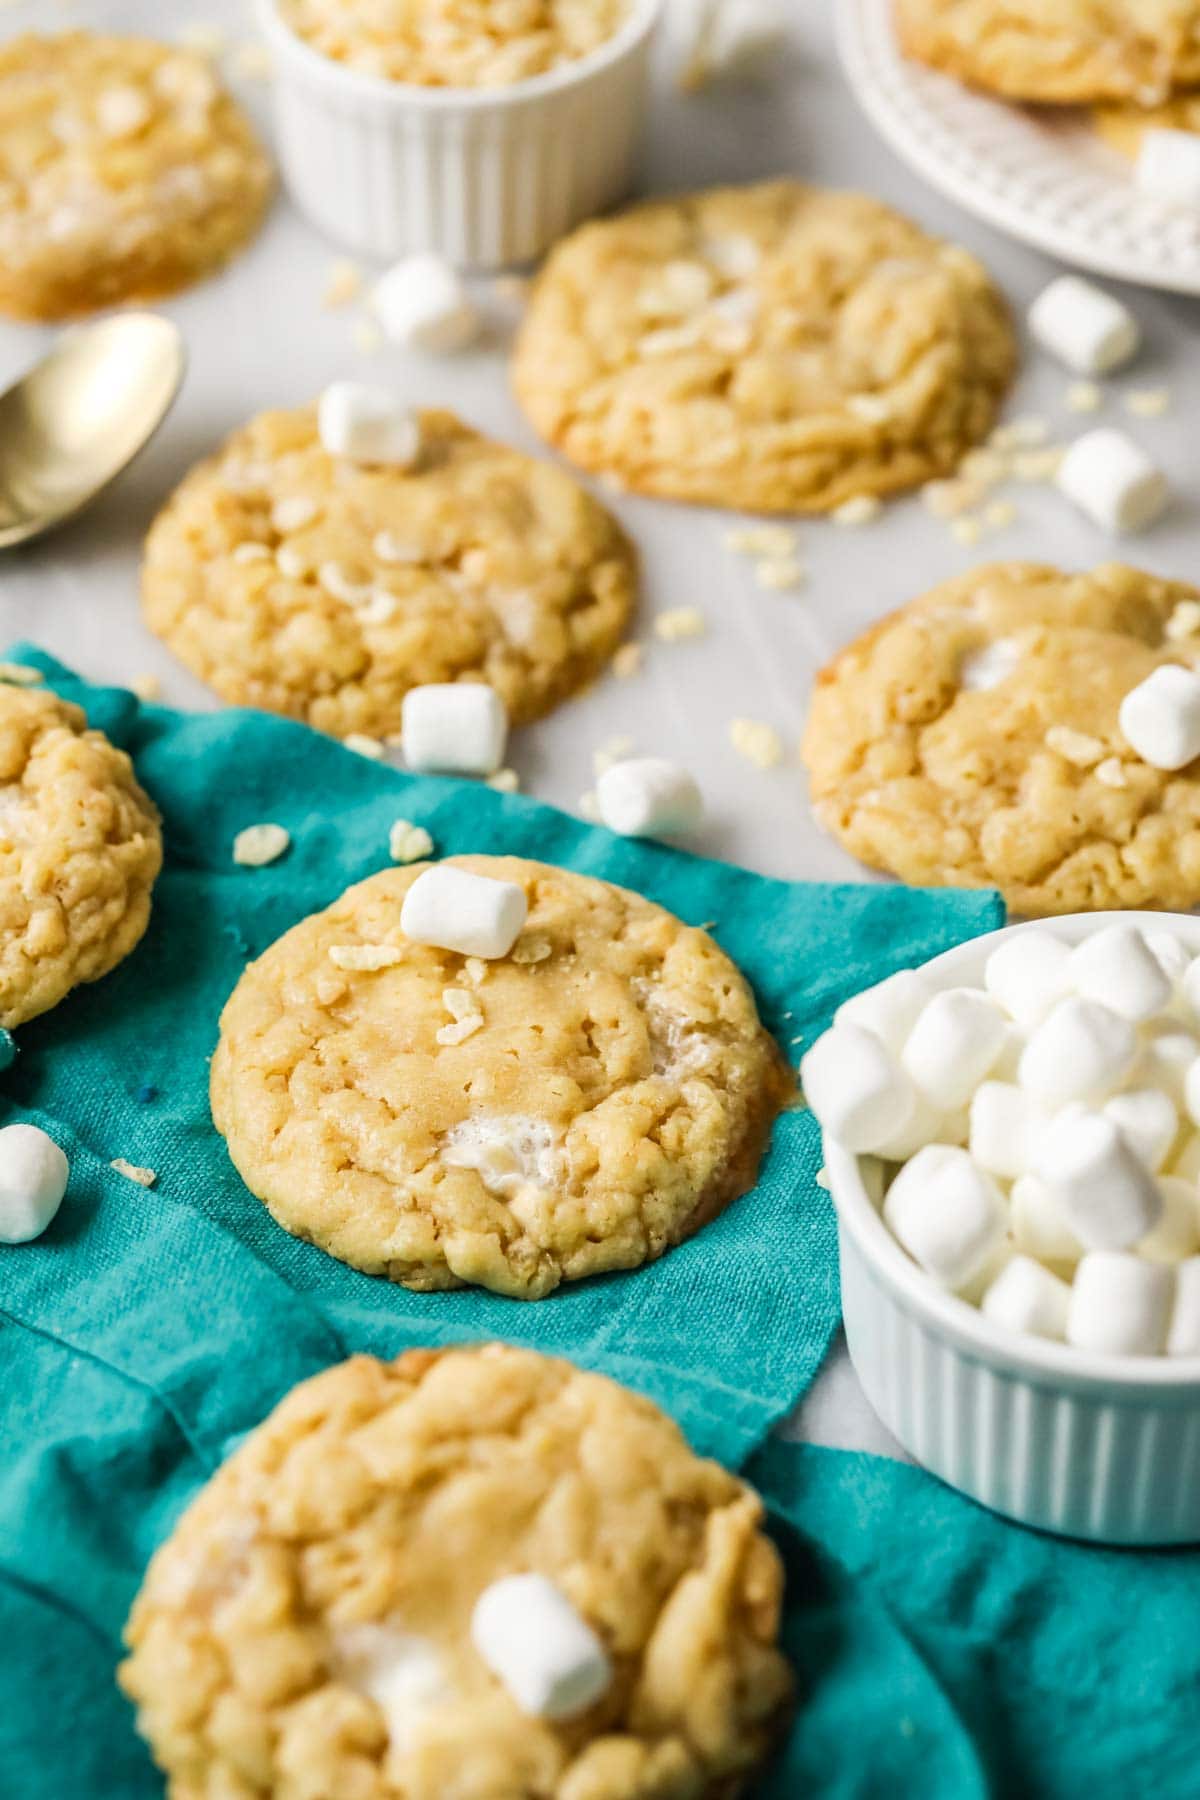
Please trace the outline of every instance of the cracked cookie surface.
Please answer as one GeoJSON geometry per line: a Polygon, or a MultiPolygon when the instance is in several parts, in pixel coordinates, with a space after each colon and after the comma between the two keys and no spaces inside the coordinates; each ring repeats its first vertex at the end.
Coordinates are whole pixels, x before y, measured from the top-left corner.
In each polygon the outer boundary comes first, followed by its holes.
{"type": "Polygon", "coordinates": [[[630,0],[500,0],[411,0],[381,5],[379,0],[284,0],[283,15],[292,29],[318,51],[354,69],[405,83],[443,87],[505,87],[577,60],[600,48],[626,22],[630,0]]]}
{"type": "Polygon", "coordinates": [[[1200,0],[896,0],[897,29],[905,52],[968,82],[1013,99],[1059,103],[1128,98],[1143,106],[1157,104],[1176,86],[1200,81],[1200,0]]]}
{"type": "Polygon", "coordinates": [[[455,866],[522,885],[530,902],[527,925],[507,958],[486,962],[407,941],[399,926],[402,899],[424,864],[386,871],[351,888],[327,910],[299,923],[247,969],[224,1010],[211,1083],[213,1117],[243,1178],[285,1228],[353,1266],[421,1290],[476,1284],[520,1298],[539,1299],[563,1281],[649,1262],[697,1229],[753,1184],[774,1117],[790,1091],[790,1078],[774,1041],[760,1024],[749,984],[713,940],[642,897],[586,876],[521,859],[471,856],[447,859],[455,866]],[[355,967],[364,945],[373,968],[355,967]]]}
{"type": "Polygon", "coordinates": [[[146,39],[102,36],[77,30],[58,36],[21,35],[0,47],[0,309],[21,318],[54,320],[89,312],[111,304],[166,295],[214,271],[257,230],[274,186],[270,163],[246,117],[201,56],[146,39]]]}
{"type": "Polygon", "coordinates": [[[83,711],[40,687],[20,687],[0,683],[0,1025],[11,1028],[55,1006],[74,986],[104,976],[136,946],[149,919],[151,890],[163,860],[158,813],[136,781],[130,759],[99,732],[87,729],[83,711]]]}
{"type": "Polygon", "coordinates": [[[827,510],[859,495],[891,493],[948,473],[990,428],[1015,364],[1014,340],[1005,304],[981,265],[965,251],[939,242],[873,198],[778,181],[652,202],[578,229],[553,251],[535,286],[516,347],[513,383],[534,425],[577,465],[612,474],[630,488],[671,498],[762,511],[827,510]]]}
{"type": "Polygon", "coordinates": [[[410,1351],[390,1364],[360,1355],[296,1387],[215,1475],[153,1559],[125,1632],[131,1654],[120,1673],[175,1800],[270,1794],[276,1800],[734,1800],[780,1727],[791,1685],[777,1642],[783,1580],[778,1554],[763,1533],[759,1498],[732,1474],[692,1453],[676,1426],[647,1401],[604,1378],[524,1350],[496,1344],[442,1352],[410,1351]],[[472,1648],[468,1622],[480,1592],[498,1578],[530,1569],[554,1581],[605,1644],[614,1670],[610,1689],[584,1713],[559,1724],[523,1714],[472,1648]],[[398,1643],[410,1653],[421,1647],[422,1691],[387,1695],[388,1657],[398,1643]]]}
{"type": "Polygon", "coordinates": [[[483,679],[500,694],[515,724],[539,717],[599,673],[619,643],[637,590],[635,554],[614,520],[563,471],[482,436],[443,411],[421,414],[422,456],[414,470],[360,465],[332,456],[320,445],[314,408],[258,415],[188,475],[150,528],[141,587],[146,620],[188,666],[229,701],[297,717],[336,736],[397,733],[404,694],[415,684],[483,679]]]}
{"type": "Polygon", "coordinates": [[[1121,699],[1163,662],[1200,668],[1200,589],[1115,564],[1077,575],[1033,564],[997,564],[958,577],[891,615],[846,648],[818,677],[802,746],[817,820],[861,860],[916,885],[997,886],[1017,914],[1053,914],[1107,908],[1190,908],[1200,903],[1200,764],[1171,773],[1144,764],[1125,741],[1117,724],[1121,699]]]}

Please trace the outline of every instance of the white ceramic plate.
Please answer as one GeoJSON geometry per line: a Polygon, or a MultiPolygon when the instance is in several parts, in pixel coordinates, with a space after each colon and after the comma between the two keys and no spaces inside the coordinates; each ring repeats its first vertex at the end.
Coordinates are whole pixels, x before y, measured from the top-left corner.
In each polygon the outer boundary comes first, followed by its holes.
{"type": "Polygon", "coordinates": [[[901,55],[892,24],[892,0],[835,0],[839,47],[849,81],[872,122],[899,156],[934,187],[988,222],[1066,262],[1139,284],[1200,295],[1200,214],[1144,198],[1135,191],[1129,162],[1098,138],[1083,110],[1027,109],[976,92],[901,55]]]}

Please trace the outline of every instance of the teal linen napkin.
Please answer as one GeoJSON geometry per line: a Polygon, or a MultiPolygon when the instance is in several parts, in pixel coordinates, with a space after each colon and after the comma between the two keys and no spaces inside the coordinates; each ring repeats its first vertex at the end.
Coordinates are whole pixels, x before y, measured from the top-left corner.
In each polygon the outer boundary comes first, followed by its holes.
{"type": "Polygon", "coordinates": [[[801,1704],[785,1751],[758,1791],[755,1800],[850,1800],[886,1794],[897,1800],[1142,1800],[1193,1800],[1200,1788],[1197,1718],[1200,1711],[1200,1553],[1191,1550],[1129,1551],[1085,1547],[1022,1529],[978,1507],[919,1469],[874,1457],[774,1441],[757,1453],[746,1472],[766,1498],[790,1570],[785,1645],[800,1675],[801,1704]]]}
{"type": "Polygon", "coordinates": [[[64,1208],[41,1241],[4,1252],[0,1280],[0,1433],[0,1622],[29,1646],[0,1719],[0,1792],[57,1799],[140,1792],[145,1763],[109,1690],[119,1627],[148,1555],[226,1447],[298,1380],[355,1349],[391,1356],[410,1345],[500,1336],[598,1368],[649,1394],[678,1419],[696,1446],[736,1467],[806,1390],[837,1322],[835,1230],[812,1116],[794,1111],[779,1119],[756,1189],[654,1267],[570,1287],[533,1306],[473,1291],[421,1296],[359,1274],[284,1233],[243,1186],[209,1120],[206,1075],[220,1009],[245,964],[285,929],[388,861],[388,828],[401,815],[428,826],[439,851],[505,851],[544,859],[626,884],[710,929],[753,981],[765,1021],[794,1058],[848,993],[1003,922],[996,895],[780,883],[661,846],[614,839],[535,802],[468,783],[404,776],[291,722],[238,710],[196,717],[142,704],[123,690],[93,688],[27,645],[7,657],[36,666],[132,756],[164,815],[167,854],[146,939],[117,971],[18,1031],[18,1060],[0,1078],[4,1117],[40,1121],[67,1149],[73,1172],[64,1208]],[[235,832],[265,819],[285,825],[294,842],[280,862],[256,871],[231,862],[235,832]],[[140,1188],[108,1167],[115,1156],[159,1171],[153,1189],[140,1188]],[[96,1720],[62,1743],[55,1720],[96,1720]]]}

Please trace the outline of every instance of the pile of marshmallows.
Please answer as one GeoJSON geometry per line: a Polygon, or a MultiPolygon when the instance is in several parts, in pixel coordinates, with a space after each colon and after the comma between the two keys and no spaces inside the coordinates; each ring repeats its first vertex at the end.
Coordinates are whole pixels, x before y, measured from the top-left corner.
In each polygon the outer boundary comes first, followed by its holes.
{"type": "Polygon", "coordinates": [[[805,1095],[827,1135],[854,1153],[901,1165],[883,1189],[887,1171],[864,1164],[865,1177],[880,1176],[883,1219],[905,1250],[939,1285],[975,1303],[998,1325],[1104,1354],[1200,1356],[1200,962],[1173,933],[1113,924],[1069,947],[1048,930],[1024,928],[999,945],[985,964],[983,986],[935,990],[919,972],[901,972],[846,1003],[800,1066],[805,1095]]]}

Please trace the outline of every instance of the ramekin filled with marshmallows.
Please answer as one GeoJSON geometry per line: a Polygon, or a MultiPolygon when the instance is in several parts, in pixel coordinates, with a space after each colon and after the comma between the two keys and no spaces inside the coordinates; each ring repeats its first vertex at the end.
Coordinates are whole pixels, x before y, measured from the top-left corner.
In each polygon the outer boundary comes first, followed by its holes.
{"type": "Polygon", "coordinates": [[[1077,915],[1010,927],[956,948],[916,971],[903,971],[846,1003],[800,1065],[804,1094],[822,1127],[829,1184],[838,1215],[843,1309],[850,1355],[871,1404],[913,1458],[975,1499],[1026,1524],[1103,1543],[1200,1542],[1200,918],[1141,912],[1077,915]]]}

